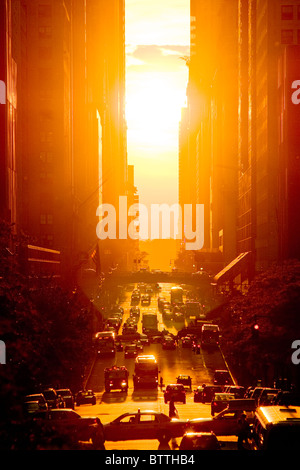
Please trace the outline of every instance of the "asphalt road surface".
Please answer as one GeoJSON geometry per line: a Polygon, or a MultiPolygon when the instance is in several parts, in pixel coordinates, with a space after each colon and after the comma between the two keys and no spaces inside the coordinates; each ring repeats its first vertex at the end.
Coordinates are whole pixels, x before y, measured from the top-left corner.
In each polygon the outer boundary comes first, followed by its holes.
{"type": "MultiPolygon", "coordinates": [[[[134,358],[124,358],[124,352],[117,352],[115,358],[97,358],[93,364],[86,388],[93,389],[97,397],[97,402],[95,406],[89,405],[81,406],[75,409],[83,416],[98,416],[104,424],[109,422],[126,412],[141,410],[152,410],[159,411],[168,415],[169,408],[168,404],[164,404],[163,390],[144,390],[134,391],[132,377],[134,369],[134,358]],[[104,386],[104,368],[113,365],[125,365],[129,372],[129,389],[127,394],[116,391],[116,392],[105,393],[104,386]]],[[[164,385],[175,383],[177,375],[182,374],[190,375],[192,379],[192,390],[187,393],[186,404],[176,403],[176,407],[180,418],[188,419],[204,417],[211,417],[210,404],[193,403],[193,390],[199,385],[212,383],[214,369],[225,369],[226,365],[220,350],[210,351],[203,351],[199,354],[194,354],[191,348],[182,348],[180,341],[176,350],[163,350],[161,344],[155,343],[145,347],[142,354],[154,354],[158,362],[160,374],[163,378],[164,385]]],[[[163,324],[162,317],[157,308],[157,295],[165,296],[168,301],[172,284],[163,284],[160,293],[152,295],[151,306],[141,307],[141,318],[143,312],[157,312],[159,321],[159,330],[165,328],[172,333],[176,334],[185,325],[171,322],[163,324]]],[[[106,449],[125,450],[133,449],[138,450],[158,450],[158,440],[136,440],[132,441],[106,442],[106,449]]],[[[236,437],[224,438],[220,437],[219,440],[223,441],[224,449],[236,449],[236,437]]],[[[127,292],[126,299],[122,304],[124,311],[123,321],[129,316],[131,292],[127,292]]],[[[171,442],[173,446],[180,443],[180,438],[175,442],[171,442]]],[[[139,323],[137,331],[141,332],[141,323],[139,323]]]]}

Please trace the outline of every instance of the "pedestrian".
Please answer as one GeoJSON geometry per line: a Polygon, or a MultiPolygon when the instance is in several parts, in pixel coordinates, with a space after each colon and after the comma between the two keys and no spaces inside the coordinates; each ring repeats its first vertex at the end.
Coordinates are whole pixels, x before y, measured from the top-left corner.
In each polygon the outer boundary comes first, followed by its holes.
{"type": "Polygon", "coordinates": [[[170,418],[174,418],[178,417],[178,413],[176,407],[175,408],[175,403],[173,398],[171,398],[169,404],[169,416],[170,418]]]}
{"type": "Polygon", "coordinates": [[[245,450],[244,444],[248,442],[247,441],[249,436],[250,427],[246,417],[246,413],[242,413],[241,416],[238,421],[239,430],[238,435],[238,450],[245,450]]]}
{"type": "Polygon", "coordinates": [[[160,380],[160,387],[162,391],[163,385],[163,378],[161,375],[160,380]]]}

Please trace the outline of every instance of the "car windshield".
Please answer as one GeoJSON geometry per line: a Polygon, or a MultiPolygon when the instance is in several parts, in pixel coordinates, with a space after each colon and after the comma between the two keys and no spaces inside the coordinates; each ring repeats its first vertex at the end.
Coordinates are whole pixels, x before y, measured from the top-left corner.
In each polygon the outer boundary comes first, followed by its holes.
{"type": "Polygon", "coordinates": [[[189,384],[191,379],[187,377],[179,377],[178,380],[179,383],[184,384],[189,384]]]}
{"type": "Polygon", "coordinates": [[[183,390],[183,386],[177,385],[178,386],[174,385],[173,386],[169,386],[168,389],[172,391],[181,391],[183,390]]]}
{"type": "Polygon", "coordinates": [[[43,394],[46,399],[52,399],[56,398],[56,393],[53,391],[44,391],[43,394]]]}
{"type": "Polygon", "coordinates": [[[215,397],[216,400],[221,401],[225,401],[231,399],[235,399],[235,395],[233,394],[216,394],[215,397]]]}

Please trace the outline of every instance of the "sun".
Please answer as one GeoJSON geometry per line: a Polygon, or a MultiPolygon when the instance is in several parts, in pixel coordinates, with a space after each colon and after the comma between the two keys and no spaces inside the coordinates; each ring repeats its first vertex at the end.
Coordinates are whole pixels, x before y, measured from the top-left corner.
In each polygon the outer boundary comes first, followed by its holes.
{"type": "Polygon", "coordinates": [[[178,129],[180,118],[181,108],[184,103],[184,99],[182,89],[175,80],[173,82],[169,73],[157,72],[147,72],[139,76],[139,80],[132,84],[127,91],[126,118],[131,137],[141,144],[167,148],[174,143],[174,129],[178,129]]]}

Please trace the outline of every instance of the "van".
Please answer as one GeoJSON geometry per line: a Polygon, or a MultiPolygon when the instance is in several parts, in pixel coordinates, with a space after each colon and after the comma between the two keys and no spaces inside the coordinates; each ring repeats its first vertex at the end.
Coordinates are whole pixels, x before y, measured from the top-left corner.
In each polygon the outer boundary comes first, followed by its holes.
{"type": "Polygon", "coordinates": [[[292,406],[261,406],[256,411],[250,439],[250,446],[252,450],[299,450],[300,434],[300,406],[290,407],[292,406]]]}

